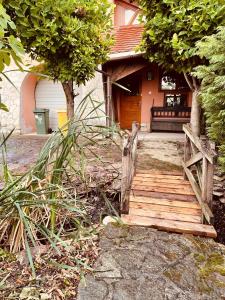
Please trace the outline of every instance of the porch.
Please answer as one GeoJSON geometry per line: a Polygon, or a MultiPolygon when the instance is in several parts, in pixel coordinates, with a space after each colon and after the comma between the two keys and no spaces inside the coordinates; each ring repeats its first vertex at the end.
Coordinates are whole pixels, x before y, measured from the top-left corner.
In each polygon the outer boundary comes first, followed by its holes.
{"type": "Polygon", "coordinates": [[[123,129],[131,129],[133,121],[135,121],[141,124],[141,131],[145,131],[149,132],[153,131],[182,132],[182,126],[190,121],[192,98],[192,94],[183,76],[172,72],[166,72],[162,70],[155,64],[151,64],[141,57],[135,57],[137,58],[121,59],[114,61],[108,62],[104,67],[105,74],[107,74],[106,109],[107,115],[123,129]]]}

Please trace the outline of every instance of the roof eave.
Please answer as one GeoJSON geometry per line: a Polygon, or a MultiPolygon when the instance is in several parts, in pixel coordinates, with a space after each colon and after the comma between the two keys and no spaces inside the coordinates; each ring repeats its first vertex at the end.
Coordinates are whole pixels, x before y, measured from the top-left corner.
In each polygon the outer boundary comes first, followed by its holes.
{"type": "Polygon", "coordinates": [[[129,51],[127,52],[111,53],[109,56],[108,62],[109,61],[119,60],[121,59],[132,58],[136,57],[143,56],[144,52],[137,52],[133,51],[129,51]]]}

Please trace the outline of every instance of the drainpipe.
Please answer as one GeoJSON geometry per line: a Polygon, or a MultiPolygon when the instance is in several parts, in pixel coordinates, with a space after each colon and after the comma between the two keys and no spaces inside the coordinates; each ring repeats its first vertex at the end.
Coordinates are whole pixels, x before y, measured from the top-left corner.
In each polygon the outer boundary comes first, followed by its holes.
{"type": "Polygon", "coordinates": [[[106,117],[107,115],[106,122],[106,126],[111,126],[112,124],[112,90],[111,75],[106,72],[102,70],[96,69],[96,71],[106,76],[106,106],[105,104],[106,110],[106,117]]]}
{"type": "Polygon", "coordinates": [[[111,100],[112,102],[112,91],[111,78],[109,74],[107,77],[107,93],[106,95],[107,99],[106,104],[107,108],[106,106],[107,122],[107,126],[111,126],[112,124],[112,105],[111,100]]]}

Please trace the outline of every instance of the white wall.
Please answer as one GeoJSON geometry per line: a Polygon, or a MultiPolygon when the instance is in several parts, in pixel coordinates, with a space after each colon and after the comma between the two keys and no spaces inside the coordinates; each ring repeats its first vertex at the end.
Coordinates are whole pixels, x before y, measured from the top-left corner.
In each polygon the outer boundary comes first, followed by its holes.
{"type": "MultiPolygon", "coordinates": [[[[0,88],[1,100],[2,102],[8,106],[9,112],[5,112],[1,110],[0,111],[0,130],[1,132],[5,132],[15,128],[15,133],[19,133],[20,131],[20,88],[23,81],[27,73],[18,71],[11,71],[13,72],[8,72],[6,73],[7,75],[16,87],[16,88],[5,78],[2,76],[0,77],[4,80],[0,81],[0,85],[1,89],[0,88]]],[[[5,69],[5,71],[9,71],[11,70],[18,69],[18,68],[13,62],[10,66],[5,69]]]]}

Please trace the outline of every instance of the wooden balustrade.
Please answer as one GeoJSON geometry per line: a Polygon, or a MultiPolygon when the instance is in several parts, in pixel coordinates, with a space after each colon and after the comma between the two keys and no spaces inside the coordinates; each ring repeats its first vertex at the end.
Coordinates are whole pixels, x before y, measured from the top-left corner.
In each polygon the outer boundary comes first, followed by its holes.
{"type": "Polygon", "coordinates": [[[204,141],[200,138],[193,134],[190,125],[184,125],[183,129],[185,133],[185,139],[184,160],[182,163],[183,165],[185,178],[189,180],[198,201],[202,209],[203,215],[203,221],[213,225],[213,215],[211,209],[212,205],[213,189],[213,180],[214,166],[216,155],[214,151],[205,145],[204,141]]]}
{"type": "Polygon", "coordinates": [[[128,213],[129,209],[129,195],[132,182],[135,172],[136,166],[137,148],[138,138],[138,134],[140,127],[140,126],[137,122],[133,122],[132,126],[132,130],[131,134],[128,134],[124,136],[123,144],[122,159],[122,169],[121,190],[121,211],[124,213],[128,213]]]}
{"type": "Polygon", "coordinates": [[[152,115],[152,118],[190,118],[191,112],[191,108],[189,107],[152,107],[151,111],[152,115]]]}

